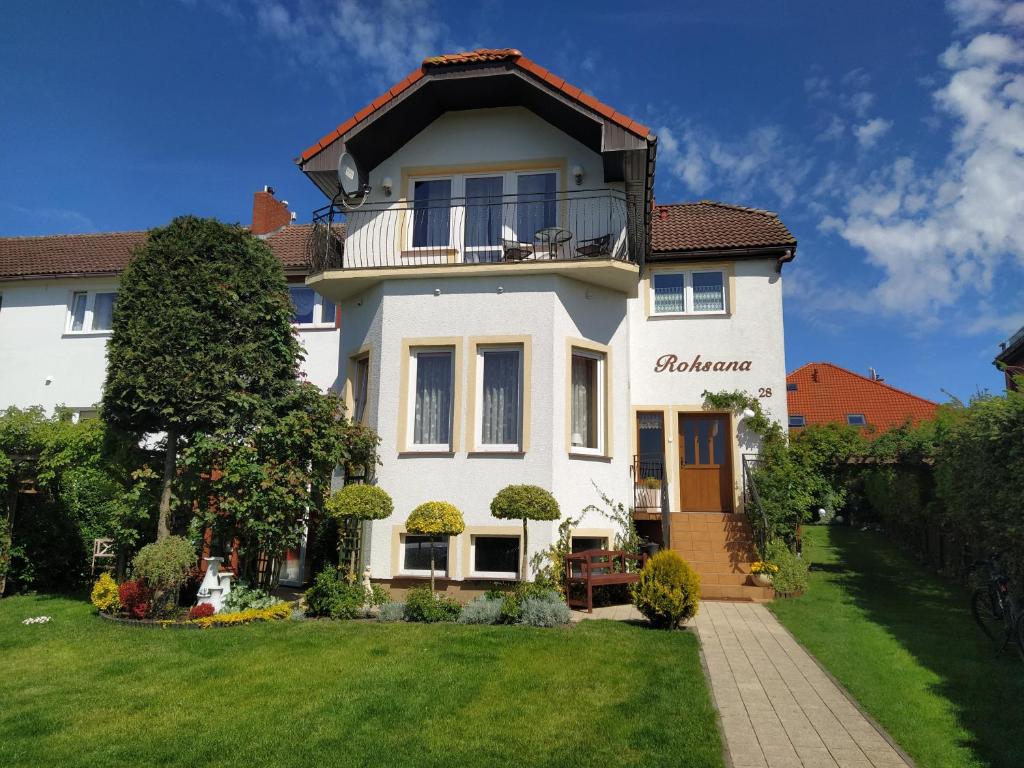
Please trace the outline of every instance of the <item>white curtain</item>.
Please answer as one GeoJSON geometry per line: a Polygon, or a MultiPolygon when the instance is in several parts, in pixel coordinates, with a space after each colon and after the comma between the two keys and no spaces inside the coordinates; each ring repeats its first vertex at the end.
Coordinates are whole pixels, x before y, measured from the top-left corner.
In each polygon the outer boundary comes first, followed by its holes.
{"type": "Polygon", "coordinates": [[[87,293],[75,293],[73,297],[72,310],[72,331],[80,331],[84,330],[84,325],[87,297],[87,293]]]}
{"type": "Polygon", "coordinates": [[[693,293],[694,311],[701,312],[723,311],[724,307],[723,286],[722,272],[710,272],[708,273],[694,273],[692,278],[693,282],[693,293]]]}
{"type": "Polygon", "coordinates": [[[482,433],[481,440],[483,444],[511,445],[519,443],[519,353],[515,351],[488,351],[483,353],[482,433]]]}
{"type": "Polygon", "coordinates": [[[443,445],[450,444],[452,388],[451,351],[417,353],[416,361],[416,397],[414,421],[414,443],[424,445],[443,445]]]}
{"type": "Polygon", "coordinates": [[[591,424],[592,399],[597,395],[593,391],[594,379],[592,372],[596,365],[596,361],[582,356],[572,356],[572,386],[571,441],[573,446],[584,447],[597,447],[592,438],[592,431],[596,425],[591,424]]]}
{"type": "Polygon", "coordinates": [[[92,330],[112,330],[112,316],[116,297],[116,293],[97,293],[94,300],[94,308],[92,330]]]}

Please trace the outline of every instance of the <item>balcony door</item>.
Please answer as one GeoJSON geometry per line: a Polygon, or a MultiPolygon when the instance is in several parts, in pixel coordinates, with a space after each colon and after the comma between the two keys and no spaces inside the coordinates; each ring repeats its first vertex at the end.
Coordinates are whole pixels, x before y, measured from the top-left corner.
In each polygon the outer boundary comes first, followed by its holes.
{"type": "Polygon", "coordinates": [[[733,511],[733,483],[731,453],[730,423],[728,415],[696,413],[679,415],[680,511],[692,513],[724,513],[733,511]]]}

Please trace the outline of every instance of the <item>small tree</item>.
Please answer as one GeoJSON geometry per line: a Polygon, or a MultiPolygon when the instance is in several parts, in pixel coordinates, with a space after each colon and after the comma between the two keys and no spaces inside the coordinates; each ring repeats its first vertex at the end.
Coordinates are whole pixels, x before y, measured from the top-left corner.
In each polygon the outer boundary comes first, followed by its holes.
{"type": "MultiPolygon", "coordinates": [[[[339,525],[349,529],[358,526],[364,521],[388,518],[393,512],[393,503],[390,495],[378,486],[359,484],[350,484],[333,493],[325,504],[325,511],[339,521],[339,525]]],[[[352,546],[349,553],[349,575],[354,577],[357,548],[352,546]]],[[[349,530],[354,537],[357,531],[349,530]]],[[[339,539],[339,550],[341,543],[339,539]]]]}
{"type": "Polygon", "coordinates": [[[509,485],[498,492],[491,503],[491,512],[494,517],[501,519],[521,519],[523,524],[523,532],[521,552],[521,579],[528,580],[527,563],[528,544],[527,539],[527,520],[553,521],[558,519],[560,515],[559,505],[550,492],[538,486],[530,485],[509,485]]]}
{"type": "Polygon", "coordinates": [[[133,436],[158,433],[166,434],[157,533],[158,540],[170,535],[170,509],[180,440],[221,428],[233,419],[243,418],[260,399],[276,399],[294,383],[301,354],[291,325],[292,311],[281,266],[266,244],[239,227],[188,216],[174,219],[168,226],[151,230],[123,274],[113,316],[113,334],[107,348],[107,373],[103,397],[103,417],[107,422],[133,436]]]}
{"type": "Polygon", "coordinates": [[[465,528],[464,520],[461,512],[451,503],[439,501],[431,501],[422,504],[415,508],[409,516],[406,522],[406,529],[409,534],[427,536],[431,537],[431,562],[430,589],[433,594],[435,581],[434,543],[438,536],[455,536],[461,534],[465,528]]]}

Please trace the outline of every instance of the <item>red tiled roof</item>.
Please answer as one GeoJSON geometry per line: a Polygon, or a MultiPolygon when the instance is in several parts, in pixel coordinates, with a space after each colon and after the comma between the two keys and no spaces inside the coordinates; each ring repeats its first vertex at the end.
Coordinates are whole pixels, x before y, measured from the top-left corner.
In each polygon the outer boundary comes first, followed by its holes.
{"type": "MultiPolygon", "coordinates": [[[[129,263],[133,249],[145,240],[146,231],[130,231],[92,234],[55,235],[32,237],[0,237],[0,280],[35,277],[119,274],[129,263]]],[[[267,237],[266,241],[286,269],[306,268],[305,244],[311,224],[290,225],[267,237]]]]}
{"type": "Polygon", "coordinates": [[[421,67],[413,71],[409,75],[301,153],[300,160],[305,162],[314,156],[418,81],[430,70],[450,66],[480,64],[507,61],[536,78],[536,79],[643,139],[647,138],[652,134],[648,127],[618,112],[526,57],[516,48],[480,49],[472,51],[428,57],[423,60],[421,67]]]}
{"type": "Polygon", "coordinates": [[[655,254],[672,252],[775,247],[795,247],[797,241],[774,212],[705,200],[696,202],[655,205],[652,220],[652,250],[655,254]]]}
{"type": "Polygon", "coordinates": [[[795,391],[786,390],[789,416],[803,416],[806,424],[847,423],[848,414],[864,414],[869,432],[871,428],[880,433],[910,421],[915,424],[934,416],[938,404],[828,362],[811,362],[787,375],[787,385],[798,387],[795,391]]]}

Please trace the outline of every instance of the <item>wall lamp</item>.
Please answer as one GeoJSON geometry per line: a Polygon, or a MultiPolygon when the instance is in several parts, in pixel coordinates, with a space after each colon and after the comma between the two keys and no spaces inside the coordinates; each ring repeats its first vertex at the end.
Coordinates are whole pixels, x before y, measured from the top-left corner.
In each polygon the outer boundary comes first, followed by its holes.
{"type": "Polygon", "coordinates": [[[584,174],[583,168],[579,165],[574,165],[572,169],[571,168],[571,173],[577,186],[582,185],[584,174]]]}

